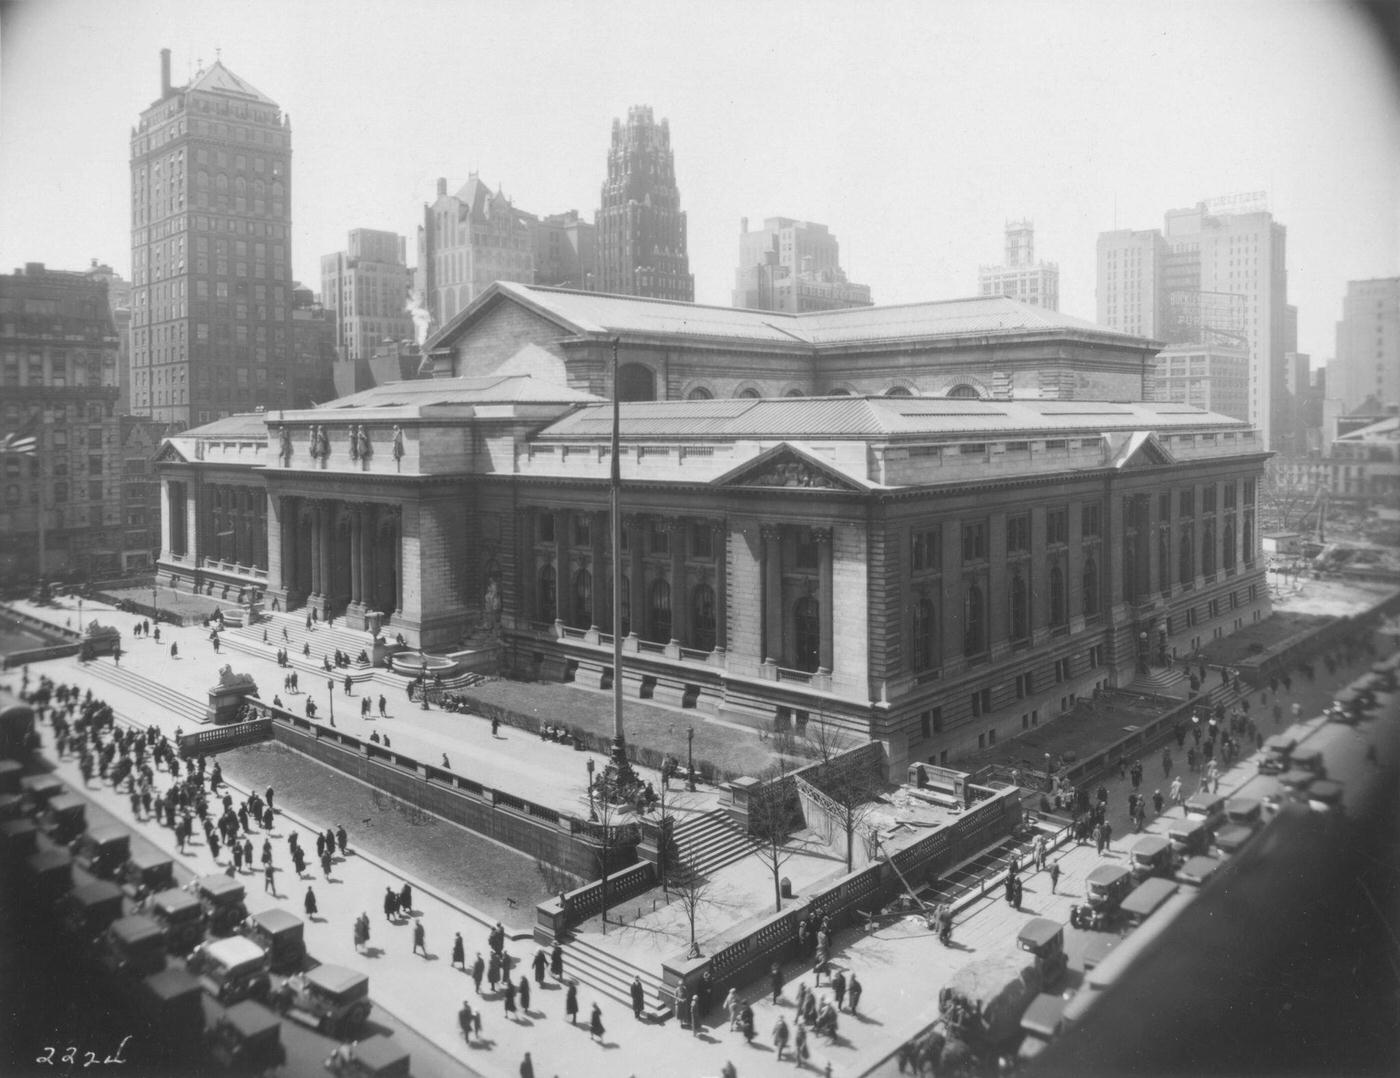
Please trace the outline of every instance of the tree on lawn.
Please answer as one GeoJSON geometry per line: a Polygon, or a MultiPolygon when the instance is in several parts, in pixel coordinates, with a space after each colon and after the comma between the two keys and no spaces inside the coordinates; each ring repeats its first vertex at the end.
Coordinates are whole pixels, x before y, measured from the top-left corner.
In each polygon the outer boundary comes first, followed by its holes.
{"type": "Polygon", "coordinates": [[[669,882],[669,893],[680,906],[688,921],[690,940],[688,957],[697,958],[702,955],[696,939],[696,918],[698,909],[706,902],[711,883],[709,879],[695,870],[692,852],[688,850],[686,856],[673,864],[669,882]]]}
{"type": "Polygon", "coordinates": [[[818,792],[826,795],[830,802],[826,808],[834,817],[844,833],[846,845],[846,868],[849,873],[854,868],[854,845],[858,838],[865,844],[867,859],[874,856],[874,833],[867,823],[868,818],[878,805],[881,786],[869,763],[868,756],[857,759],[847,758],[835,761],[822,770],[818,792]]]}
{"type": "Polygon", "coordinates": [[[819,713],[816,722],[808,724],[806,738],[823,764],[828,763],[852,746],[851,739],[845,731],[834,723],[823,713],[819,713]]]}
{"type": "Polygon", "coordinates": [[[780,873],[782,867],[796,852],[787,845],[788,839],[801,820],[791,782],[782,780],[782,771],[776,767],[769,767],[759,774],[760,786],[751,796],[749,808],[749,824],[750,834],[756,844],[756,853],[762,863],[772,871],[775,900],[775,911],[782,911],[780,873]]]}
{"type": "Polygon", "coordinates": [[[1261,508],[1274,528],[1283,531],[1297,530],[1303,524],[1318,496],[1320,480],[1303,469],[1291,469],[1276,461],[1270,461],[1265,467],[1264,477],[1259,487],[1259,497],[1261,508]]]}

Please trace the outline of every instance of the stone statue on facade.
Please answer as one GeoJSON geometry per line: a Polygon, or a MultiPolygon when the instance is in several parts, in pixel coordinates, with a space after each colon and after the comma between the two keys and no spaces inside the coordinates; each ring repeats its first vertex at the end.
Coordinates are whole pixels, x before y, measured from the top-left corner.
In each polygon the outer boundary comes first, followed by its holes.
{"type": "Polygon", "coordinates": [[[356,447],[359,460],[368,461],[372,454],[372,448],[367,428],[359,424],[355,429],[352,440],[356,447]]]}
{"type": "Polygon", "coordinates": [[[283,426],[280,431],[279,460],[285,468],[290,466],[293,452],[293,446],[291,433],[289,427],[283,426]]]}
{"type": "Polygon", "coordinates": [[[404,455],[404,434],[401,426],[395,425],[393,428],[393,434],[392,453],[396,462],[400,461],[404,455]]]}

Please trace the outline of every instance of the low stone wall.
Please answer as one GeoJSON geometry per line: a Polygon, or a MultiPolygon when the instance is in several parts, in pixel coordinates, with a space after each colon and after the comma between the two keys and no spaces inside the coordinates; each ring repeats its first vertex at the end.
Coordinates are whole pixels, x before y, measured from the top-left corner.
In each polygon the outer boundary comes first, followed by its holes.
{"type": "Polygon", "coordinates": [[[234,723],[181,735],[178,747],[180,755],[185,758],[202,755],[208,755],[246,745],[273,739],[273,723],[270,717],[234,723]]]}
{"type": "Polygon", "coordinates": [[[15,652],[5,656],[0,664],[0,669],[9,669],[60,658],[70,657],[79,654],[81,645],[75,642],[48,646],[20,652],[15,652]]]}
{"type": "MultiPolygon", "coordinates": [[[[700,944],[706,955],[692,959],[683,954],[662,962],[664,992],[673,1002],[683,984],[694,995],[708,971],[711,1007],[718,1004],[730,988],[741,988],[765,976],[774,962],[781,964],[798,956],[798,925],[808,913],[826,915],[835,930],[854,921],[858,912],[873,912],[904,890],[904,884],[887,859],[850,873],[831,877],[809,888],[810,894],[789,901],[783,911],[753,916],[700,944]]],[[[914,842],[892,855],[894,864],[912,886],[918,886],[1012,833],[1023,816],[1018,788],[995,791],[977,790],[983,799],[957,821],[914,842]]]]}
{"type": "MultiPolygon", "coordinates": [[[[251,703],[271,723],[272,739],[420,809],[493,839],[526,855],[559,868],[579,878],[594,879],[602,873],[602,844],[597,825],[502,791],[495,790],[449,770],[423,763],[411,757],[256,700],[251,703]]],[[[609,872],[617,872],[636,863],[638,837],[635,827],[616,827],[607,847],[609,872]]]]}
{"type": "MultiPolygon", "coordinates": [[[[603,880],[599,879],[540,903],[536,907],[535,939],[542,944],[548,944],[565,936],[571,928],[602,912],[603,880]]],[[[608,907],[612,908],[617,904],[653,888],[659,883],[656,865],[649,861],[640,861],[609,877],[606,884],[608,907]]]]}

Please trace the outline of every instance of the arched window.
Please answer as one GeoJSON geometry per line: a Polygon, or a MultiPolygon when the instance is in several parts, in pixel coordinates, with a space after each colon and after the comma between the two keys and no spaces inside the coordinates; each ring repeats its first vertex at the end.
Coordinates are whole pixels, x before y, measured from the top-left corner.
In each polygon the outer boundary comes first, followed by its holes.
{"type": "Polygon", "coordinates": [[[833,388],[829,394],[831,396],[844,397],[853,395],[852,390],[845,388],[833,388]]]}
{"type": "Polygon", "coordinates": [[[737,399],[759,399],[760,395],[758,390],[750,387],[743,390],[737,394],[737,399]]]}
{"type": "Polygon", "coordinates": [[[1213,523],[1208,521],[1204,524],[1202,539],[1202,573],[1207,576],[1215,574],[1216,569],[1215,533],[1213,523]]]}
{"type": "Polygon", "coordinates": [[[573,582],[573,625],[579,628],[589,628],[593,622],[592,575],[587,569],[580,569],[575,574],[573,582]]]}
{"type": "Polygon", "coordinates": [[[623,401],[652,401],[656,399],[656,390],[655,373],[647,366],[635,362],[621,365],[618,375],[618,387],[619,399],[623,401]]]}
{"type": "Polygon", "coordinates": [[[804,396],[803,390],[796,388],[791,388],[784,393],[784,397],[791,398],[799,398],[804,396]]]}
{"type": "Polygon", "coordinates": [[[935,610],[933,602],[927,598],[920,598],[915,606],[913,616],[911,650],[911,668],[916,672],[930,669],[936,665],[935,646],[935,610]]]}
{"type": "Polygon", "coordinates": [[[1011,640],[1020,641],[1029,637],[1029,610],[1028,589],[1021,574],[1018,570],[1012,576],[1009,586],[1009,635],[1011,640]]]}
{"type": "Polygon", "coordinates": [[[976,583],[969,583],[966,587],[964,598],[964,654],[968,656],[978,655],[986,650],[985,600],[981,587],[976,583]]]}
{"type": "Polygon", "coordinates": [[[974,386],[967,384],[960,384],[953,387],[947,392],[946,397],[950,399],[980,399],[980,395],[978,391],[974,386]]]}
{"type": "Polygon", "coordinates": [[[556,575],[554,567],[547,565],[541,569],[539,576],[539,604],[538,615],[541,621],[551,622],[555,619],[557,611],[556,602],[556,575]]]}
{"type": "Polygon", "coordinates": [[[1183,585],[1191,583],[1194,579],[1194,558],[1192,529],[1190,525],[1186,525],[1181,528],[1179,544],[1179,580],[1183,585]]]}
{"type": "Polygon", "coordinates": [[[796,668],[805,671],[816,671],[820,663],[820,605],[814,597],[806,596],[797,600],[794,606],[794,632],[796,668]]]}
{"type": "Polygon", "coordinates": [[[1093,557],[1089,556],[1085,560],[1083,568],[1082,591],[1083,608],[1085,616],[1092,616],[1099,613],[1099,584],[1097,563],[1093,557]]]}
{"type": "Polygon", "coordinates": [[[1254,535],[1254,520],[1252,512],[1245,512],[1242,528],[1241,547],[1246,563],[1252,563],[1256,555],[1254,535]]]}
{"type": "Polygon", "coordinates": [[[702,582],[693,589],[691,597],[691,646],[701,651],[710,651],[714,649],[716,641],[716,627],[715,594],[712,586],[702,582]]]}
{"type": "Polygon", "coordinates": [[[912,396],[912,392],[907,387],[896,385],[889,388],[884,395],[888,397],[908,397],[912,396]]]}
{"type": "Polygon", "coordinates": [[[1059,564],[1051,567],[1049,574],[1049,605],[1050,624],[1054,626],[1064,625],[1067,621],[1066,587],[1064,573],[1059,564]]]}
{"type": "Polygon", "coordinates": [[[1235,528],[1233,520],[1226,520],[1223,532],[1223,561],[1226,569],[1230,570],[1235,568],[1237,561],[1237,552],[1235,540],[1235,528]]]}
{"type": "Polygon", "coordinates": [[[670,585],[666,580],[658,579],[653,582],[650,588],[650,639],[655,642],[665,644],[672,639],[672,627],[670,585]]]}
{"type": "Polygon", "coordinates": [[[708,400],[713,399],[713,393],[707,387],[695,387],[687,394],[687,399],[692,400],[708,400]]]}

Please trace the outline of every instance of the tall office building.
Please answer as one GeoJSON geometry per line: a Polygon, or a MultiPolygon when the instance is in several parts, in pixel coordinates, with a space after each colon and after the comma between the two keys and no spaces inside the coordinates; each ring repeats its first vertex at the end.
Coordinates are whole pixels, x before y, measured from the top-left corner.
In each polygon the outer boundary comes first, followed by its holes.
{"type": "Polygon", "coordinates": [[[1030,220],[1007,222],[1005,230],[1005,256],[1003,264],[994,266],[986,265],[979,267],[979,294],[983,296],[1005,295],[1019,301],[1057,311],[1059,295],[1059,272],[1057,263],[1036,261],[1034,254],[1034,226],[1030,220]]]}
{"type": "Polygon", "coordinates": [[[276,103],[217,61],[182,87],[171,86],[169,49],[161,50],[161,93],[131,132],[132,232],[131,404],[133,411],[182,428],[253,408],[300,407],[288,369],[291,345],[290,165],[292,127],[276,103]]]}
{"type": "Polygon", "coordinates": [[[438,178],[434,203],[425,204],[423,224],[418,228],[418,290],[437,329],[446,324],[496,280],[534,283],[534,238],[531,215],[518,211],[500,187],[494,192],[473,172],[466,183],[455,194],[448,194],[446,178],[438,178]]]}
{"type": "Polygon", "coordinates": [[[1287,304],[1286,229],[1267,212],[1262,192],[1202,202],[1191,208],[1167,211],[1163,231],[1115,231],[1100,234],[1098,243],[1097,320],[1105,326],[1175,344],[1217,344],[1244,348],[1249,358],[1248,419],[1263,431],[1272,448],[1289,448],[1297,435],[1291,396],[1287,389],[1285,353],[1296,351],[1296,315],[1287,304]]]}
{"type": "Polygon", "coordinates": [[[1343,316],[1336,326],[1336,357],[1328,366],[1328,396],[1338,398],[1347,412],[1359,408],[1369,397],[1382,405],[1400,404],[1400,277],[1349,281],[1343,303],[1343,316]]]}
{"type": "Polygon", "coordinates": [[[346,250],[324,255],[321,260],[321,285],[322,305],[334,323],[336,356],[342,360],[367,361],[384,341],[399,341],[413,336],[413,324],[407,312],[407,276],[405,239],[396,233],[366,229],[356,229],[349,232],[346,250]]]}
{"type": "Polygon", "coordinates": [[[780,217],[766,218],[762,229],[749,230],[748,218],[741,218],[740,252],[732,305],[737,308],[782,311],[791,313],[872,306],[870,286],[849,282],[840,265],[838,241],[823,224],[780,217]]]}
{"type": "Polygon", "coordinates": [[[614,118],[606,179],[601,190],[601,206],[596,215],[597,234],[595,284],[597,291],[691,302],[694,297],[694,279],[688,267],[686,214],[681,210],[667,119],[656,123],[650,106],[635,106],[629,109],[626,123],[614,118]]]}

